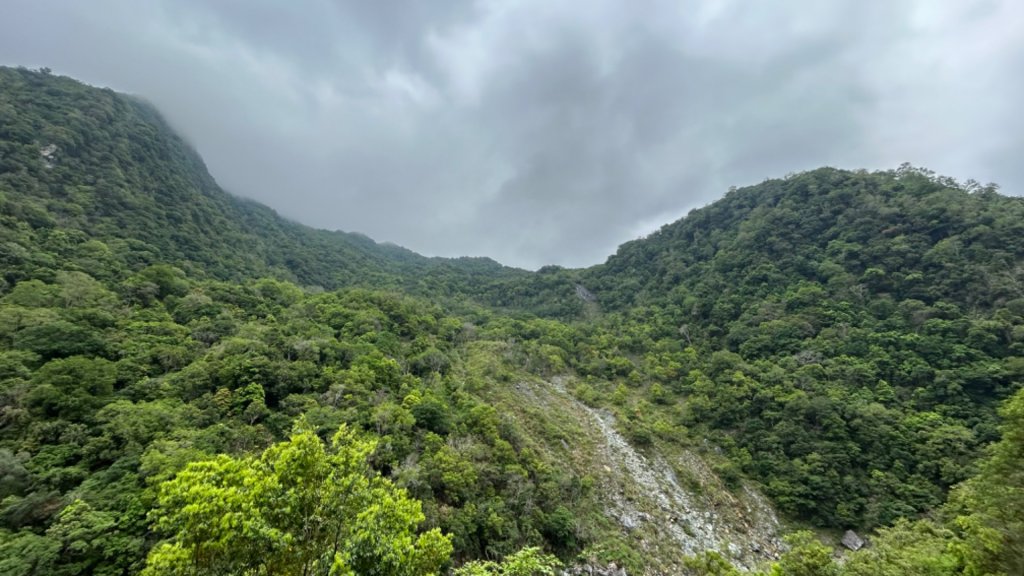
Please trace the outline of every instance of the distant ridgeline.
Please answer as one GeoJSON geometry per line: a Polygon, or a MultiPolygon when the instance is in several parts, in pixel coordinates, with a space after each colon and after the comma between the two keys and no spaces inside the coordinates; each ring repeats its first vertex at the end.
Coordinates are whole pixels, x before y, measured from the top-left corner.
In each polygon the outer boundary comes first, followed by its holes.
{"type": "Polygon", "coordinates": [[[635,573],[733,574],[731,563],[778,574],[903,575],[909,565],[927,574],[1024,574],[1024,201],[971,182],[962,184],[910,166],[874,173],[824,168],[740,189],[643,239],[624,244],[606,263],[586,269],[517,270],[483,258],[429,258],[355,234],[314,230],[221,191],[199,158],[146,102],[45,72],[0,67],[0,574],[425,574],[453,570],[462,576],[548,574],[558,562],[635,573]],[[810,532],[795,533],[789,552],[778,556],[772,510],[753,518],[762,492],[790,526],[813,528],[832,545],[849,528],[868,536],[869,545],[840,563],[810,532]],[[685,560],[679,542],[711,542],[709,552],[685,560]],[[704,510],[698,523],[666,509],[704,510]]]}
{"type": "Polygon", "coordinates": [[[304,284],[333,288],[358,284],[416,289],[420,285],[442,293],[452,283],[494,279],[521,273],[482,258],[430,259],[393,245],[378,244],[363,235],[316,230],[285,220],[263,205],[231,196],[219,188],[196,153],[179,138],[147,102],[108,90],[89,87],[71,79],[19,69],[0,68],[0,185],[5,241],[33,245],[26,254],[8,245],[4,252],[4,280],[9,284],[33,275],[40,263],[26,259],[43,252],[57,264],[90,268],[97,257],[105,258],[100,269],[105,272],[131,271],[152,263],[170,263],[195,276],[232,280],[272,275],[304,284]]]}

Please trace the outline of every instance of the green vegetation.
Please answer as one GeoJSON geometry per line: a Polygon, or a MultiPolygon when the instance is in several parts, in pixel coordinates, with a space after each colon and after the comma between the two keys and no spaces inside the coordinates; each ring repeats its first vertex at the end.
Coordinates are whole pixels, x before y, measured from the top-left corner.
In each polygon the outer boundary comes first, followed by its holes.
{"type": "Polygon", "coordinates": [[[49,279],[54,270],[68,269],[99,273],[98,280],[122,280],[146,265],[170,264],[197,278],[236,280],[267,276],[330,289],[346,286],[402,288],[405,292],[448,295],[468,285],[493,283],[527,274],[482,258],[430,259],[391,245],[377,244],[363,235],[315,230],[285,220],[264,206],[228,195],[219,188],[196,153],[171,131],[155,109],[141,100],[84,85],[71,79],[19,69],[0,68],[0,262],[6,289],[27,278],[49,279]]]}
{"type": "MultiPolygon", "coordinates": [[[[962,184],[910,167],[874,173],[822,169],[738,190],[645,238],[625,245],[605,264],[581,271],[549,267],[532,274],[480,259],[430,259],[356,235],[311,230],[221,191],[189,149],[144,102],[45,73],[0,69],[0,574],[151,574],[548,574],[581,558],[629,567],[676,566],[678,553],[649,543],[609,519],[601,465],[574,449],[587,438],[578,419],[564,418],[573,397],[558,405],[531,396],[530,385],[564,376],[580,403],[609,412],[631,445],[656,457],[696,453],[711,472],[702,475],[673,463],[679,482],[724,509],[746,488],[760,488],[791,523],[806,528],[876,530],[871,546],[841,562],[809,531],[791,535],[791,550],[765,569],[772,575],[1023,574],[1024,458],[1024,202],[973,183],[962,184]],[[577,284],[597,297],[592,303],[577,296],[577,284]]],[[[725,550],[685,560],[693,574],[735,574],[725,550]]]]}
{"type": "Polygon", "coordinates": [[[489,561],[472,561],[454,571],[454,576],[554,576],[561,563],[553,556],[542,553],[538,548],[529,547],[508,556],[500,563],[489,561]]]}
{"type": "Polygon", "coordinates": [[[415,537],[413,531],[425,519],[418,503],[381,476],[370,472],[365,460],[374,450],[374,442],[360,441],[345,426],[334,435],[330,455],[313,429],[301,427],[288,441],[268,448],[260,458],[238,459],[223,455],[211,460],[192,462],[160,488],[157,507],[152,513],[158,530],[173,534],[172,540],[151,550],[143,575],[186,574],[371,574],[416,575],[437,573],[452,552],[451,540],[436,528],[415,537]]]}
{"type": "MultiPolygon", "coordinates": [[[[452,537],[456,559],[506,555],[528,544],[542,544],[569,556],[578,549],[574,528],[565,526],[558,510],[585,496],[578,477],[560,467],[515,422],[504,419],[478,395],[490,384],[472,373],[461,357],[475,358],[471,348],[508,337],[481,312],[476,326],[446,315],[436,306],[398,295],[360,290],[306,294],[294,285],[267,279],[244,283],[193,282],[179,272],[180,294],[133,302],[131,279],[115,287],[120,295],[91,280],[89,297],[65,298],[85,274],[47,283],[25,280],[0,299],[3,417],[3,504],[0,511],[10,555],[25,565],[19,573],[80,573],[66,566],[131,570],[141,568],[152,527],[175,538],[152,557],[164,571],[187,550],[219,567],[252,558],[252,550],[299,552],[298,527],[309,538],[305,516],[263,517],[286,500],[279,491],[307,482],[312,488],[346,483],[349,501],[333,501],[329,493],[317,492],[318,501],[291,506],[290,512],[344,520],[343,537],[360,526],[349,518],[391,526],[399,519],[364,517],[367,503],[394,499],[392,512],[414,519],[399,528],[439,528],[452,537]],[[247,511],[256,516],[237,520],[245,530],[235,538],[226,533],[202,535],[243,556],[222,559],[217,551],[205,550],[181,527],[210,524],[213,517],[247,511]],[[320,446],[310,429],[329,436],[346,424],[374,441],[336,440],[333,457],[318,451],[292,479],[279,462],[294,459],[290,452],[320,446]],[[101,525],[115,551],[98,547],[108,540],[94,538],[84,552],[57,538],[67,520],[83,515],[101,525]],[[41,324],[22,321],[28,317],[47,317],[47,326],[67,326],[69,350],[63,352],[50,337],[43,348],[23,335],[41,324]],[[391,477],[365,486],[362,500],[351,491],[354,455],[366,456],[374,469],[391,477]],[[308,430],[268,450],[262,458],[244,457],[288,436],[296,417],[305,414],[308,430]],[[233,500],[236,485],[245,485],[251,500],[233,500]],[[81,350],[82,341],[102,343],[98,349],[81,350]],[[405,490],[398,496],[389,491],[392,482],[405,490]],[[209,507],[194,511],[195,497],[209,507]]],[[[497,364],[503,378],[520,377],[514,365],[497,364]]],[[[516,352],[532,356],[530,343],[515,347],[516,352]]],[[[322,552],[320,539],[305,544],[322,552]]]]}
{"type": "MultiPolygon", "coordinates": [[[[765,576],[943,576],[970,575],[1010,576],[1024,571],[1024,526],[1024,476],[1021,465],[1024,449],[1024,389],[1007,402],[1002,411],[1004,423],[1001,427],[1002,438],[991,449],[980,465],[981,473],[958,488],[948,504],[936,510],[934,517],[913,521],[901,518],[892,526],[879,530],[870,547],[849,555],[844,561],[836,561],[831,547],[824,545],[809,531],[797,532],[789,537],[791,549],[770,566],[765,576]]],[[[711,553],[687,560],[688,568],[695,575],[714,574],[728,576],[740,574],[717,554],[711,553]]]]}
{"type": "Polygon", "coordinates": [[[870,174],[824,169],[740,190],[641,241],[626,244],[607,264],[583,272],[584,281],[610,311],[604,322],[614,337],[599,348],[606,356],[582,367],[600,374],[637,372],[640,394],[654,407],[664,403],[667,389],[682,401],[680,424],[713,437],[744,473],[759,480],[782,511],[820,526],[874,527],[926,511],[941,503],[947,488],[969,477],[980,448],[995,439],[995,406],[1020,387],[1024,373],[1024,200],[997,195],[991,187],[965,186],[906,167],[897,171],[870,174]]]}

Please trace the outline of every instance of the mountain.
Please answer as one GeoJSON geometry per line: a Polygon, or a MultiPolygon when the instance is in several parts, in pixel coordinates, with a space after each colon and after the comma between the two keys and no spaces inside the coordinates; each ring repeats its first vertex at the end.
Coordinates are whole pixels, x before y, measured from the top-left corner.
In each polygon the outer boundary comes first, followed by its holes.
{"type": "Polygon", "coordinates": [[[430,259],[390,244],[379,244],[360,234],[316,230],[281,218],[265,206],[227,194],[216,184],[198,155],[173,132],[154,108],[140,99],[86,86],[72,79],[20,69],[0,68],[0,213],[4,220],[4,279],[8,285],[32,276],[41,262],[26,260],[26,254],[87,270],[98,251],[119,274],[156,262],[171,264],[198,276],[228,280],[272,276],[330,289],[348,285],[398,286],[415,291],[414,282],[440,290],[445,282],[463,283],[523,273],[482,258],[430,259]]]}
{"type": "MultiPolygon", "coordinates": [[[[245,456],[287,438],[301,419],[326,438],[345,424],[376,444],[365,474],[380,474],[415,498],[426,527],[438,527],[450,538],[454,562],[506,556],[533,543],[570,560],[581,554],[595,562],[669,567],[678,564],[680,548],[724,547],[763,518],[766,530],[731,557],[749,565],[778,547],[777,520],[760,497],[729,496],[748,516],[713,510],[711,500],[726,492],[715,484],[698,496],[677,487],[673,461],[685,457],[701,467],[704,461],[681,446],[651,459],[634,450],[615,428],[615,415],[589,407],[570,393],[571,328],[519,309],[519,285],[534,275],[483,259],[431,259],[357,235],[319,231],[284,220],[265,207],[233,197],[218,187],[199,159],[146,103],[43,72],[0,68],[0,243],[4,265],[0,310],[0,574],[137,573],[158,540],[173,534],[154,531],[166,484],[190,462],[222,455],[245,456]],[[659,530],[656,514],[698,514],[702,533],[659,530]],[[650,552],[645,559],[631,548],[640,540],[650,552]]],[[[579,301],[558,283],[539,286],[565,300],[579,301]]],[[[268,550],[273,546],[239,542],[237,550],[268,550]]]]}
{"type": "Polygon", "coordinates": [[[1024,367],[1024,199],[999,195],[993,186],[964,185],[906,165],[898,170],[872,173],[825,168],[740,189],[641,240],[625,244],[605,264],[575,274],[620,327],[619,349],[646,376],[668,372],[659,383],[684,395],[687,405],[686,424],[708,430],[749,475],[759,479],[782,510],[820,525],[877,526],[940,504],[947,488],[969,476],[980,447],[995,439],[995,406],[1020,388],[1024,367]],[[691,348],[699,360],[688,359],[680,348],[691,348]],[[661,348],[667,351],[661,358],[650,353],[661,348]]]}
{"type": "Polygon", "coordinates": [[[547,573],[556,558],[590,573],[733,574],[731,565],[778,574],[902,574],[909,565],[936,574],[1019,573],[1020,449],[1024,372],[1024,201],[971,182],[964,184],[912,167],[872,173],[824,168],[742,188],[641,240],[626,243],[602,265],[576,270],[548,266],[534,273],[504,267],[490,260],[429,258],[355,234],[314,230],[220,190],[200,159],[144,101],[40,71],[0,69],[0,574],[131,574],[367,571],[420,574],[452,568],[458,575],[547,573]],[[832,546],[847,528],[872,534],[874,547],[834,563],[832,546]]]}
{"type": "Polygon", "coordinates": [[[589,271],[596,288],[604,287],[608,304],[619,308],[693,295],[715,305],[723,300],[760,298],[783,291],[794,279],[839,288],[860,282],[868,299],[880,295],[897,300],[912,298],[931,304],[946,299],[968,307],[990,309],[1022,296],[1020,260],[1024,251],[1024,199],[998,195],[995,185],[961,184],[906,165],[895,171],[868,173],[825,168],[741,189],[734,189],[721,200],[655,232],[645,239],[624,244],[608,262],[589,271]]]}

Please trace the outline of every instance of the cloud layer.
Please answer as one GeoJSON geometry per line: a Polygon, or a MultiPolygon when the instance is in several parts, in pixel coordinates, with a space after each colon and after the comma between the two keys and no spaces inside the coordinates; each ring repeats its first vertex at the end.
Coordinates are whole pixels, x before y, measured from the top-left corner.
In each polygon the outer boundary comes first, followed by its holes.
{"type": "Polygon", "coordinates": [[[1012,195],[1024,189],[1024,123],[1016,109],[1024,99],[1024,6],[1016,2],[857,1],[748,3],[740,0],[660,1],[358,1],[189,0],[72,2],[12,0],[0,22],[0,63],[41,67],[147,97],[195,145],[225,189],[271,205],[285,216],[319,227],[358,231],[432,255],[486,255],[510,265],[534,268],[544,264],[585,265],[601,262],[616,246],[721,196],[727,188],[814,167],[889,168],[907,161],[956,177],[998,182],[1012,195]]]}

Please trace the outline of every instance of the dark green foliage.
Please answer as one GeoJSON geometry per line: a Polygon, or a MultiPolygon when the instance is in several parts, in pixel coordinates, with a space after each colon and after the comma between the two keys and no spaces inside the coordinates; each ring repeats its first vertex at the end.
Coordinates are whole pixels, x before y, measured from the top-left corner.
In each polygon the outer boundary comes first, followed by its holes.
{"type": "MultiPolygon", "coordinates": [[[[464,325],[429,303],[394,294],[364,291],[305,293],[290,284],[264,280],[230,286],[181,277],[180,296],[165,294],[144,305],[125,293],[122,303],[112,307],[111,325],[100,330],[110,358],[66,354],[55,341],[55,359],[14,348],[5,352],[0,392],[5,399],[0,437],[0,495],[0,529],[8,530],[11,546],[38,551],[11,573],[32,573],[28,565],[45,565],[50,573],[78,573],[138,566],[145,554],[145,510],[153,504],[156,482],[170,478],[189,461],[218,453],[244,453],[260,450],[287,434],[295,417],[303,413],[324,435],[344,423],[380,437],[370,461],[424,503],[427,523],[454,535],[457,559],[509,554],[527,544],[542,544],[569,556],[580,548],[570,510],[558,507],[570,499],[573,475],[522,444],[522,431],[504,421],[454,374],[453,362],[475,338],[454,338],[453,327],[464,325]],[[213,338],[202,332],[211,320],[212,313],[223,326],[213,338]],[[63,542],[86,533],[93,535],[85,547],[63,542]]],[[[21,282],[0,305],[0,314],[20,306],[21,282]]],[[[24,280],[41,294],[57,285],[24,280]]],[[[40,307],[33,310],[59,316],[68,309],[40,307]]]]}
{"type": "MultiPolygon", "coordinates": [[[[323,435],[344,424],[378,440],[369,464],[422,503],[427,525],[452,535],[455,562],[508,556],[524,546],[541,545],[567,559],[592,543],[597,530],[580,511],[596,505],[589,483],[547,449],[567,437],[527,428],[487,402],[525,380],[568,374],[578,377],[574,391],[586,404],[612,410],[625,436],[643,450],[681,444],[702,452],[725,489],[739,490],[752,478],[790,518],[831,528],[891,526],[877,537],[887,553],[852,560],[843,574],[895,573],[912,564],[924,574],[1011,572],[1020,567],[1019,397],[1006,408],[1001,433],[995,408],[1024,382],[1024,201],[908,167],[875,173],[822,169],[739,190],[642,240],[627,243],[603,265],[584,270],[547,267],[531,275],[484,259],[431,259],[357,235],[311,230],[221,191],[196,156],[145,102],[44,73],[0,68],[0,572],[6,574],[121,574],[138,572],[149,545],[146,513],[156,504],[157,488],[192,461],[257,453],[284,438],[300,414],[323,435]],[[913,524],[901,521],[940,508],[950,488],[966,480],[943,518],[913,524]],[[976,459],[1002,434],[1003,440],[979,467],[976,459]]],[[[837,574],[820,544],[803,535],[774,573],[837,574]]],[[[732,574],[722,558],[711,553],[685,564],[690,571],[732,574]]],[[[642,564],[639,553],[613,541],[614,558],[642,564]]],[[[487,574],[503,564],[470,564],[487,574]]]]}
{"type": "Polygon", "coordinates": [[[980,473],[959,487],[954,496],[951,508],[956,512],[955,525],[961,533],[962,540],[957,549],[970,574],[1014,574],[1024,572],[1024,391],[1020,391],[1002,407],[1001,440],[993,445],[979,467],[980,473]]]}
{"type": "Polygon", "coordinates": [[[445,296],[486,290],[493,294],[511,294],[504,282],[526,274],[480,258],[429,259],[392,245],[378,244],[363,235],[314,230],[286,220],[264,206],[225,194],[217,185],[196,153],[171,131],[159,114],[148,104],[139,99],[89,87],[71,79],[27,70],[0,67],[0,269],[3,273],[0,291],[30,277],[47,280],[47,269],[83,270],[102,280],[125,280],[132,295],[142,300],[179,295],[181,269],[193,276],[228,280],[272,276],[324,288],[348,286],[400,287],[409,292],[445,296]]]}
{"type": "MultiPolygon", "coordinates": [[[[1020,386],[1024,335],[1024,202],[971,183],[965,185],[904,166],[897,171],[872,173],[822,169],[741,189],[642,240],[626,243],[606,264],[577,273],[606,311],[599,325],[610,333],[578,349],[578,371],[597,376],[649,383],[646,398],[656,406],[683,402],[681,425],[713,435],[748,476],[758,479],[783,511],[822,526],[871,527],[925,511],[940,503],[949,487],[969,477],[980,447],[994,438],[995,405],[1020,386]]],[[[641,426],[635,426],[634,441],[650,438],[641,426]]]]}
{"type": "MultiPolygon", "coordinates": [[[[764,573],[759,572],[753,576],[1007,576],[1023,573],[1024,567],[1024,549],[1021,545],[1022,524],[1024,517],[1024,456],[1021,449],[1024,432],[1024,389],[1004,404],[1002,412],[1001,438],[980,463],[978,475],[958,487],[953,498],[930,518],[912,521],[903,518],[873,534],[867,546],[856,552],[848,552],[839,560],[835,551],[810,532],[801,531],[787,537],[790,549],[764,573]]],[[[691,574],[739,574],[730,564],[715,553],[708,553],[683,561],[691,574]]]]}

